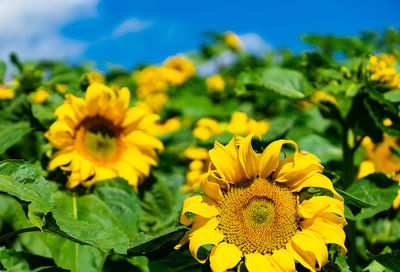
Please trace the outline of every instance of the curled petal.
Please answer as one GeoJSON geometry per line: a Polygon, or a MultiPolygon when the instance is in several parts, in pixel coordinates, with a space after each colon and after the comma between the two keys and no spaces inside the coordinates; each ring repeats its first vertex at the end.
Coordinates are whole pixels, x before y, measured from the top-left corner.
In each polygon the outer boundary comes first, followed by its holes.
{"type": "Polygon", "coordinates": [[[259,175],[261,178],[265,178],[269,177],[274,170],[278,167],[280,157],[280,153],[283,145],[286,144],[291,144],[295,146],[296,152],[298,152],[298,148],[297,144],[293,141],[289,140],[277,140],[268,145],[261,155],[259,161],[259,175]]]}
{"type": "Polygon", "coordinates": [[[180,222],[183,224],[188,225],[192,223],[192,220],[187,217],[185,213],[190,212],[199,215],[205,218],[210,218],[214,217],[220,213],[219,208],[216,203],[216,202],[209,198],[204,196],[197,195],[195,196],[190,197],[183,202],[182,214],[181,215],[180,222]]]}
{"type": "Polygon", "coordinates": [[[257,176],[259,165],[259,157],[253,149],[251,145],[251,142],[253,135],[250,135],[245,138],[241,140],[239,148],[239,159],[242,166],[244,170],[245,175],[247,179],[253,179],[257,176]]]}

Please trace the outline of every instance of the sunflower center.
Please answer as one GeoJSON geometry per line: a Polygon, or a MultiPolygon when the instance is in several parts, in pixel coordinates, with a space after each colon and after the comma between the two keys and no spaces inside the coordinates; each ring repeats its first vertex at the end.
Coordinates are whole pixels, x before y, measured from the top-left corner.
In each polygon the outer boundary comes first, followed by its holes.
{"type": "Polygon", "coordinates": [[[119,130],[109,121],[97,116],[93,117],[87,118],[83,120],[77,132],[78,143],[80,144],[82,150],[92,158],[98,161],[108,161],[114,158],[117,154],[119,146],[118,145],[119,142],[118,139],[119,130]]]}
{"type": "Polygon", "coordinates": [[[258,252],[263,254],[270,253],[276,249],[282,248],[290,239],[294,234],[298,227],[297,206],[296,195],[292,193],[285,187],[272,181],[261,179],[256,179],[252,181],[244,182],[239,185],[232,185],[228,191],[224,194],[224,200],[219,204],[221,209],[220,218],[220,223],[218,227],[224,234],[226,242],[237,245],[244,253],[249,253],[258,252]]]}

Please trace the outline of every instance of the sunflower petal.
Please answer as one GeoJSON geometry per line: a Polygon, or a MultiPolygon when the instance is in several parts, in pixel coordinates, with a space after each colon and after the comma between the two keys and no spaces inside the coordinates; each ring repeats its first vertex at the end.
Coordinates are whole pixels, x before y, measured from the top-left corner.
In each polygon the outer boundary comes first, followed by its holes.
{"type": "Polygon", "coordinates": [[[203,192],[214,201],[219,202],[223,200],[223,197],[220,185],[219,184],[208,180],[208,178],[210,174],[210,172],[209,172],[200,176],[201,181],[200,183],[200,187],[203,192]]]}
{"type": "Polygon", "coordinates": [[[238,247],[232,244],[230,244],[223,242],[213,248],[210,254],[210,267],[213,272],[222,272],[234,267],[238,264],[242,257],[242,253],[238,247]]]}
{"type": "Polygon", "coordinates": [[[245,261],[246,269],[250,272],[255,272],[272,271],[276,271],[275,268],[271,262],[271,258],[267,258],[270,256],[263,255],[259,253],[253,253],[249,254],[245,254],[245,261]]]}
{"type": "Polygon", "coordinates": [[[214,200],[204,196],[203,196],[198,195],[187,198],[183,203],[182,213],[181,215],[180,222],[185,225],[188,225],[192,223],[192,220],[187,217],[185,213],[190,212],[199,215],[205,218],[210,218],[214,217],[220,213],[219,208],[214,200]]]}
{"type": "Polygon", "coordinates": [[[315,174],[323,171],[323,167],[319,162],[316,156],[310,153],[296,153],[280,161],[279,165],[274,174],[274,180],[278,182],[285,182],[287,187],[295,186],[299,183],[304,182],[305,179],[315,174]]]}
{"type": "Polygon", "coordinates": [[[241,140],[239,148],[239,159],[242,166],[244,170],[245,175],[247,179],[253,179],[257,176],[259,165],[259,157],[254,151],[252,147],[251,142],[253,136],[252,134],[241,140]]]}
{"type": "Polygon", "coordinates": [[[285,249],[281,248],[281,249],[274,251],[271,257],[275,266],[281,270],[277,270],[279,271],[286,272],[292,272],[296,271],[295,264],[294,260],[291,254],[285,249]]]}
{"type": "Polygon", "coordinates": [[[278,167],[280,157],[280,153],[283,145],[286,144],[291,144],[295,146],[296,152],[298,152],[298,148],[296,143],[294,141],[288,140],[277,140],[268,145],[261,155],[259,161],[259,174],[261,178],[265,178],[269,177],[272,172],[278,167]]]}
{"type": "Polygon", "coordinates": [[[335,199],[337,199],[341,201],[343,201],[343,197],[337,193],[333,186],[332,181],[327,177],[320,173],[315,173],[315,174],[311,176],[299,183],[293,184],[289,184],[290,191],[295,192],[299,192],[304,188],[311,187],[315,187],[327,189],[333,193],[335,199]]]}
{"type": "Polygon", "coordinates": [[[212,162],[224,178],[230,182],[235,183],[241,181],[245,176],[242,167],[238,158],[238,151],[235,139],[233,139],[225,146],[218,142],[215,142],[213,150],[208,151],[212,162]]]}
{"type": "Polygon", "coordinates": [[[319,271],[323,265],[327,263],[328,259],[328,255],[327,248],[325,244],[321,238],[314,233],[310,231],[305,230],[296,232],[287,245],[287,249],[293,257],[297,261],[306,268],[310,269],[312,271],[319,271]]]}
{"type": "MultiPolygon", "coordinates": [[[[199,248],[204,245],[217,245],[223,240],[224,236],[222,232],[218,230],[214,230],[207,228],[201,228],[189,235],[189,249],[192,255],[195,259],[201,263],[205,263],[208,257],[202,260],[198,258],[197,253],[199,248]]],[[[212,250],[211,252],[211,257],[212,255],[212,250]]]]}
{"type": "Polygon", "coordinates": [[[65,165],[71,162],[74,155],[74,152],[72,147],[68,148],[66,148],[59,151],[55,153],[49,163],[49,170],[52,170],[59,166],[65,165]]]}

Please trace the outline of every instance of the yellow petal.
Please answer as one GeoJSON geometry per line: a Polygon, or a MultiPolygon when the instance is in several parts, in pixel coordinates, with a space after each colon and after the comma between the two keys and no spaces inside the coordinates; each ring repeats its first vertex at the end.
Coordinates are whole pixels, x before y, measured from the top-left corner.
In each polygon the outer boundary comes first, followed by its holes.
{"type": "Polygon", "coordinates": [[[366,176],[375,172],[375,170],[376,172],[375,165],[371,160],[368,160],[361,162],[359,169],[358,177],[356,178],[360,179],[366,176]]]}
{"type": "Polygon", "coordinates": [[[213,272],[221,272],[225,271],[234,267],[238,264],[242,257],[242,253],[238,247],[232,244],[230,244],[223,242],[213,248],[210,254],[210,267],[213,272]]]}
{"type": "Polygon", "coordinates": [[[283,145],[285,144],[289,144],[289,143],[295,146],[296,152],[298,152],[298,148],[296,143],[294,141],[288,140],[277,140],[268,145],[261,155],[260,158],[259,167],[259,171],[258,171],[261,178],[265,178],[269,177],[272,172],[278,167],[280,157],[280,153],[283,145]]]}
{"type": "Polygon", "coordinates": [[[310,269],[312,271],[319,271],[323,265],[327,263],[328,259],[328,255],[327,248],[325,244],[321,238],[314,233],[310,231],[305,230],[296,232],[287,245],[287,250],[293,257],[297,261],[306,268],[310,269]]]}
{"type": "Polygon", "coordinates": [[[242,166],[244,170],[246,178],[249,179],[253,179],[257,176],[259,164],[259,160],[258,156],[254,151],[252,147],[251,142],[253,136],[252,134],[240,141],[239,152],[239,159],[242,166]]]}
{"type": "Polygon", "coordinates": [[[55,153],[49,163],[49,170],[53,170],[55,168],[59,166],[65,165],[71,162],[72,159],[74,154],[73,149],[72,147],[68,147],[66,148],[61,150],[55,153]]]}
{"type": "Polygon", "coordinates": [[[214,230],[207,228],[201,228],[189,235],[189,249],[192,255],[197,261],[201,263],[205,263],[208,257],[208,256],[204,259],[199,259],[197,255],[198,250],[201,246],[208,245],[216,245],[222,241],[224,237],[224,236],[222,232],[218,230],[214,230]]]}
{"type": "Polygon", "coordinates": [[[210,218],[214,217],[219,214],[219,208],[215,201],[209,198],[204,196],[197,195],[195,196],[190,197],[183,202],[182,212],[180,220],[181,223],[187,225],[191,224],[193,222],[186,215],[187,211],[201,216],[205,218],[210,218]]]}
{"type": "Polygon", "coordinates": [[[326,212],[336,214],[342,216],[344,219],[344,205],[342,201],[332,198],[328,196],[315,196],[310,199],[304,200],[298,207],[298,214],[303,218],[311,218],[317,215],[322,212],[326,212]]]}
{"type": "Polygon", "coordinates": [[[193,223],[190,230],[186,232],[179,242],[174,248],[174,249],[179,250],[182,246],[188,242],[189,242],[189,238],[193,236],[193,232],[194,233],[199,230],[209,229],[210,230],[215,230],[219,223],[219,220],[216,218],[205,218],[201,216],[197,215],[196,214],[193,218],[193,223]]]}
{"type": "Polygon", "coordinates": [[[124,108],[124,109],[128,108],[128,107],[130,103],[130,92],[128,88],[124,87],[118,91],[118,100],[121,101],[124,108]]]}
{"type": "Polygon", "coordinates": [[[300,192],[303,188],[312,187],[324,188],[332,192],[336,200],[337,199],[343,202],[343,197],[338,194],[334,188],[331,180],[322,174],[320,173],[315,173],[315,174],[311,176],[299,183],[292,184],[288,184],[291,192],[300,192]]]}
{"type": "Polygon", "coordinates": [[[238,151],[235,139],[233,139],[225,146],[216,141],[213,149],[208,152],[212,162],[216,168],[221,174],[228,182],[235,183],[241,181],[245,176],[242,167],[238,158],[238,151]]]}
{"type": "Polygon", "coordinates": [[[295,186],[299,183],[303,182],[307,178],[315,174],[324,171],[322,166],[315,155],[308,153],[296,153],[280,161],[279,165],[274,174],[274,180],[278,182],[286,182],[285,186],[292,187],[290,186],[295,186]]]}
{"type": "Polygon", "coordinates": [[[245,257],[245,263],[246,267],[249,272],[257,272],[272,271],[276,271],[274,266],[272,265],[270,256],[266,255],[263,255],[259,253],[253,253],[251,254],[246,254],[245,257]]]}
{"type": "Polygon", "coordinates": [[[200,178],[201,180],[200,187],[205,194],[213,200],[217,202],[219,202],[223,200],[223,197],[220,185],[219,184],[208,180],[208,178],[210,174],[210,171],[209,173],[203,174],[200,178]]]}
{"type": "Polygon", "coordinates": [[[346,236],[342,225],[338,224],[334,222],[330,221],[323,217],[317,217],[313,219],[306,219],[300,223],[302,229],[314,232],[317,236],[318,234],[326,244],[333,243],[339,245],[341,248],[341,255],[347,254],[347,249],[344,244],[346,236]]]}
{"type": "Polygon", "coordinates": [[[142,131],[138,130],[135,130],[130,133],[124,137],[124,141],[128,143],[136,145],[142,147],[151,149],[154,148],[161,150],[165,150],[162,142],[158,139],[142,131]]]}
{"type": "Polygon", "coordinates": [[[278,271],[287,272],[292,272],[296,271],[295,264],[294,260],[292,256],[286,249],[282,248],[281,249],[274,251],[272,255],[271,254],[272,261],[274,265],[278,271]]]}

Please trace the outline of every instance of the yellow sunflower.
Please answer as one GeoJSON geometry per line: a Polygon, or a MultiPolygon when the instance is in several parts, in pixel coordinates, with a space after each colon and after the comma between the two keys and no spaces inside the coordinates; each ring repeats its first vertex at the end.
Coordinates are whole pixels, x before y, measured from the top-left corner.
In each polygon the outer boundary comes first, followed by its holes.
{"type": "Polygon", "coordinates": [[[343,199],[334,189],[331,181],[321,173],[323,168],[313,154],[299,152],[296,143],[290,140],[279,140],[271,143],[261,154],[256,154],[251,145],[252,134],[244,138],[236,136],[225,146],[217,142],[209,153],[211,160],[209,171],[202,178],[201,187],[205,195],[196,195],[184,200],[180,222],[186,225],[192,224],[191,228],[184,236],[175,248],[178,249],[188,242],[190,251],[195,259],[204,264],[206,259],[198,259],[197,252],[202,245],[213,245],[209,258],[211,270],[215,272],[225,271],[234,267],[244,258],[244,263],[248,271],[295,271],[295,262],[312,271],[317,271],[328,262],[327,244],[333,243],[341,246],[341,255],[346,253],[344,227],[347,223],[344,217],[344,208],[343,199]],[[329,190],[333,196],[314,196],[306,200],[301,200],[299,193],[302,188],[317,187],[329,190]],[[296,150],[294,154],[280,161],[281,149],[284,144],[293,144],[296,150]]]}
{"type": "Polygon", "coordinates": [[[14,99],[15,94],[13,89],[11,89],[4,87],[0,86],[0,100],[10,100],[14,99]]]}
{"type": "Polygon", "coordinates": [[[380,57],[376,56],[370,56],[369,63],[366,68],[370,71],[370,79],[374,81],[379,81],[386,84],[390,87],[395,88],[400,88],[400,72],[399,74],[394,66],[395,62],[396,64],[396,59],[394,55],[386,54],[382,54],[380,57]]]}
{"type": "Polygon", "coordinates": [[[225,84],[224,80],[221,75],[217,74],[214,75],[206,79],[206,85],[209,92],[222,92],[225,88],[225,84]]]}
{"type": "Polygon", "coordinates": [[[163,145],[161,141],[145,132],[141,128],[141,124],[150,118],[155,118],[149,111],[136,107],[129,107],[130,99],[130,92],[126,87],[116,92],[104,85],[95,83],[88,87],[84,99],[76,97],[71,94],[67,94],[63,105],[59,106],[55,112],[57,120],[44,135],[56,149],[61,149],[53,155],[49,165],[50,170],[59,167],[63,170],[70,172],[67,187],[72,188],[80,184],[84,186],[90,186],[97,181],[118,176],[126,179],[130,184],[136,188],[140,180],[149,174],[151,165],[157,165],[157,155],[155,149],[163,150],[163,145]]]}
{"type": "Polygon", "coordinates": [[[173,56],[175,57],[171,57],[166,60],[163,66],[167,68],[170,68],[178,72],[182,75],[184,81],[196,74],[196,69],[193,63],[188,59],[184,56],[173,56]]]}
{"type": "Polygon", "coordinates": [[[208,150],[202,147],[190,146],[185,151],[183,154],[184,157],[191,160],[186,175],[186,182],[182,190],[184,192],[192,192],[198,190],[200,187],[201,178],[202,174],[207,173],[210,160],[208,150]]]}

